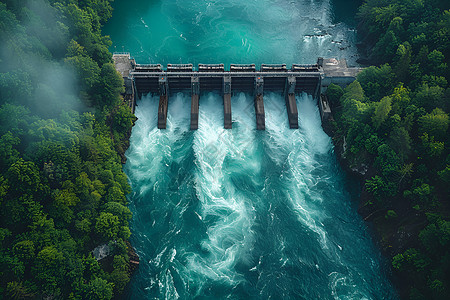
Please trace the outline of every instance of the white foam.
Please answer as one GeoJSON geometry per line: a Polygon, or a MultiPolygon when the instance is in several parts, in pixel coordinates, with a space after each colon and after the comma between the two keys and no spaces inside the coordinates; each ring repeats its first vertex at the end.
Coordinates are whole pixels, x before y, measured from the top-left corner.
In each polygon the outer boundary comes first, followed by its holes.
{"type": "Polygon", "coordinates": [[[159,97],[150,95],[144,96],[141,100],[137,102],[138,106],[136,113],[138,119],[134,128],[130,143],[130,147],[127,153],[128,162],[126,167],[133,170],[133,177],[142,182],[140,193],[145,193],[146,189],[154,188],[158,178],[162,178],[166,172],[168,165],[167,161],[172,159],[172,145],[181,138],[189,129],[189,113],[190,102],[187,95],[179,94],[169,98],[167,125],[167,129],[161,130],[157,128],[157,113],[159,101],[159,97]]]}
{"type": "MultiPolygon", "coordinates": [[[[299,114],[299,130],[292,130],[288,128],[286,108],[284,100],[280,95],[271,93],[265,96],[266,111],[273,113],[267,114],[266,125],[266,130],[269,134],[271,138],[266,139],[266,146],[273,151],[267,153],[269,153],[271,159],[278,164],[288,162],[288,173],[286,177],[282,182],[286,197],[291,203],[293,208],[296,212],[299,221],[309,229],[317,234],[322,247],[324,249],[328,248],[327,243],[326,232],[321,221],[324,217],[323,212],[318,210],[316,205],[306,200],[311,198],[311,189],[315,184],[316,180],[311,173],[317,163],[315,156],[318,153],[324,153],[329,150],[331,145],[328,137],[322,131],[316,105],[312,97],[305,94],[296,98],[299,114]]],[[[315,197],[318,202],[323,200],[319,197],[315,197]]]]}
{"type": "MultiPolygon", "coordinates": [[[[208,254],[189,253],[188,262],[191,275],[200,276],[202,282],[209,280],[222,282],[233,286],[244,279],[234,268],[237,262],[243,259],[253,242],[253,236],[251,228],[254,217],[251,201],[241,191],[236,188],[231,179],[238,172],[244,172],[257,173],[261,168],[259,162],[253,162],[257,159],[254,147],[249,147],[247,140],[254,141],[254,132],[249,122],[250,116],[246,116],[244,109],[234,115],[234,126],[238,126],[239,130],[223,130],[223,121],[222,110],[218,109],[221,98],[213,93],[201,97],[200,104],[199,127],[194,134],[194,142],[193,146],[197,171],[195,175],[195,185],[200,203],[200,219],[208,226],[207,231],[208,238],[201,242],[201,246],[208,254]],[[239,164],[241,170],[225,170],[224,165],[225,158],[232,164],[239,164]],[[254,163],[247,164],[250,160],[254,163]]],[[[241,95],[231,100],[236,107],[249,105],[245,96],[241,95]]]]}

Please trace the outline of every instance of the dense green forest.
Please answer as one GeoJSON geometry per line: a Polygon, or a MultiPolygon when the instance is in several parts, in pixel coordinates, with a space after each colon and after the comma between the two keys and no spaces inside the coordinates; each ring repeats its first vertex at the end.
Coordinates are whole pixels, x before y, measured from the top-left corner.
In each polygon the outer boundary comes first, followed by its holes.
{"type": "Polygon", "coordinates": [[[381,239],[382,248],[392,257],[392,264],[402,299],[447,299],[450,294],[450,146],[449,123],[450,101],[450,14],[448,1],[432,0],[366,0],[360,8],[358,14],[358,33],[361,39],[362,62],[372,65],[366,68],[358,75],[357,80],[344,89],[332,85],[326,92],[336,111],[333,123],[336,143],[340,145],[344,162],[364,179],[361,213],[368,220],[372,220],[381,239]]]}
{"type": "Polygon", "coordinates": [[[123,80],[113,66],[111,53],[107,50],[112,41],[101,34],[102,25],[111,17],[112,8],[108,0],[1,0],[0,5],[0,247],[0,299],[46,298],[51,299],[109,299],[121,292],[129,280],[129,251],[126,242],[130,235],[128,221],[131,217],[125,196],[130,190],[121,162],[135,117],[121,99],[123,80]],[[92,250],[103,243],[112,254],[101,264],[93,257],[92,250]]]}

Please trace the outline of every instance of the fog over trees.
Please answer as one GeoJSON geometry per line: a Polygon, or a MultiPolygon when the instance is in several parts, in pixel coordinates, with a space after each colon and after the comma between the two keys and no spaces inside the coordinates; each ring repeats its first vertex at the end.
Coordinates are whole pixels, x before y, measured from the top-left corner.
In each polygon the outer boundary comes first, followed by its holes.
{"type": "Polygon", "coordinates": [[[132,217],[125,196],[130,190],[126,176],[122,171],[121,158],[128,143],[128,135],[135,118],[128,107],[121,101],[120,94],[123,90],[123,80],[115,70],[108,48],[111,44],[110,38],[101,35],[101,27],[112,14],[111,1],[19,1],[0,1],[0,148],[0,279],[0,294],[5,299],[39,298],[44,297],[63,299],[108,299],[121,292],[129,280],[127,239],[131,236],[127,221],[132,217]],[[108,244],[112,254],[100,263],[93,257],[92,250],[102,244],[108,244]]]}

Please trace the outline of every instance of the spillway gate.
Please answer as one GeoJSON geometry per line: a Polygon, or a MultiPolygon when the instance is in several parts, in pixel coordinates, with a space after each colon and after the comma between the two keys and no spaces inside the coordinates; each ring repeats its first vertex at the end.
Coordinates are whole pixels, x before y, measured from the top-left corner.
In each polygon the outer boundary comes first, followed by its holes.
{"type": "Polygon", "coordinates": [[[353,81],[359,69],[347,67],[346,62],[330,59],[325,60],[319,57],[316,64],[305,65],[295,64],[288,69],[285,64],[262,64],[257,71],[255,64],[231,64],[227,71],[222,64],[199,64],[195,70],[193,64],[168,64],[165,70],[161,64],[136,64],[128,53],[114,53],[113,58],[117,71],[123,75],[126,90],[124,97],[134,112],[136,96],[140,98],[144,95],[151,93],[160,97],[158,109],[158,128],[165,129],[170,95],[179,92],[189,92],[191,96],[191,118],[190,127],[193,131],[198,128],[199,105],[201,92],[215,91],[221,93],[223,100],[224,128],[232,129],[231,94],[239,92],[253,93],[257,130],[265,130],[264,93],[268,91],[280,92],[284,95],[290,128],[298,128],[298,110],[294,94],[305,92],[317,99],[322,118],[331,112],[327,103],[321,94],[331,82],[344,85],[353,81]]]}

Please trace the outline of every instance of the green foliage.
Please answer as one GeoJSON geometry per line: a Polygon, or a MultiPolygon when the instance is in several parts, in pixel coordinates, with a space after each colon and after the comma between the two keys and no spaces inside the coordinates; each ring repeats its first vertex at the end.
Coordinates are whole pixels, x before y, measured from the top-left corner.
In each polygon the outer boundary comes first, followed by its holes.
{"type": "Polygon", "coordinates": [[[398,254],[394,256],[392,260],[392,265],[395,269],[399,269],[398,270],[402,268],[404,260],[404,256],[402,254],[398,254]]]}
{"type": "Polygon", "coordinates": [[[128,207],[116,202],[109,202],[104,205],[104,211],[108,213],[110,213],[117,216],[124,222],[125,222],[130,219],[131,219],[131,213],[128,207]]]}
{"type": "Polygon", "coordinates": [[[420,133],[428,133],[428,135],[432,136],[436,139],[443,142],[446,136],[449,125],[449,116],[442,109],[436,108],[430,113],[423,116],[419,118],[419,127],[420,133]]]}
{"type": "Polygon", "coordinates": [[[19,158],[20,153],[16,150],[16,146],[20,144],[20,140],[18,137],[14,137],[12,133],[8,131],[7,133],[0,137],[0,166],[2,169],[5,168],[10,165],[19,158]]]}
{"type": "Polygon", "coordinates": [[[440,219],[442,218],[438,218],[432,221],[427,227],[420,232],[419,237],[421,241],[425,247],[430,253],[437,254],[442,252],[442,250],[447,249],[450,242],[450,222],[440,219]]]}
{"type": "Polygon", "coordinates": [[[445,89],[439,86],[429,86],[428,83],[423,83],[417,90],[414,98],[414,102],[419,106],[424,107],[428,111],[430,111],[437,107],[445,108],[445,104],[443,100],[445,99],[444,95],[445,89]]]}
{"type": "Polygon", "coordinates": [[[14,299],[14,300],[31,298],[35,296],[31,293],[30,293],[26,287],[24,287],[22,282],[13,281],[7,283],[5,294],[10,299],[14,299]]]}
{"type": "Polygon", "coordinates": [[[390,97],[386,96],[387,97],[383,97],[379,103],[376,103],[374,114],[372,117],[372,121],[374,125],[374,126],[377,130],[386,119],[388,115],[392,108],[391,103],[392,103],[392,99],[390,97]]]}
{"type": "Polygon", "coordinates": [[[446,168],[438,172],[438,175],[443,185],[447,185],[450,184],[450,165],[447,165],[446,168]]]}
{"type": "Polygon", "coordinates": [[[417,184],[415,187],[414,185],[412,191],[408,190],[404,191],[404,197],[410,200],[414,205],[418,205],[421,208],[426,207],[424,208],[428,208],[436,206],[435,200],[433,197],[433,187],[428,184],[424,183],[419,184],[421,185],[417,184]]]}
{"type": "Polygon", "coordinates": [[[399,40],[397,36],[394,31],[390,30],[388,30],[380,39],[376,44],[374,48],[374,58],[378,61],[389,61],[393,59],[397,49],[399,45],[399,40]]]}
{"type": "Polygon", "coordinates": [[[410,93],[408,89],[403,86],[403,84],[400,84],[400,85],[396,87],[390,97],[391,97],[392,101],[392,112],[395,114],[399,115],[403,115],[404,111],[408,106],[410,102],[410,93]]]}
{"type": "Polygon", "coordinates": [[[445,148],[443,142],[435,141],[434,137],[433,136],[429,137],[428,133],[424,133],[423,135],[419,137],[420,141],[421,141],[420,148],[422,155],[431,160],[438,158],[441,156],[445,148]]]}
{"type": "Polygon", "coordinates": [[[12,163],[7,172],[7,178],[10,186],[20,194],[34,193],[41,189],[41,178],[38,169],[34,163],[30,161],[25,161],[20,157],[16,162],[12,163]]]}
{"type": "Polygon", "coordinates": [[[373,155],[378,153],[378,147],[381,146],[382,142],[382,141],[378,136],[377,134],[372,134],[365,140],[364,144],[365,148],[369,153],[373,155]]]}
{"type": "Polygon", "coordinates": [[[387,63],[379,67],[373,66],[363,69],[358,75],[357,79],[360,83],[365,93],[371,101],[378,101],[385,95],[389,93],[394,85],[394,78],[395,74],[393,73],[392,69],[387,63]]]}
{"type": "Polygon", "coordinates": [[[396,219],[398,217],[397,213],[393,210],[388,210],[385,216],[385,219],[396,219]]]}
{"type": "Polygon", "coordinates": [[[23,261],[28,261],[34,258],[35,256],[35,249],[34,244],[32,241],[28,240],[24,240],[17,243],[13,246],[13,251],[16,256],[23,261]]]}
{"type": "Polygon", "coordinates": [[[412,271],[422,271],[426,269],[430,264],[430,260],[422,253],[416,249],[411,248],[407,250],[402,254],[398,254],[394,256],[392,264],[395,269],[404,269],[412,271]]]}
{"type": "Polygon", "coordinates": [[[441,293],[444,291],[444,285],[442,281],[436,279],[431,281],[430,280],[429,286],[432,291],[436,294],[442,294],[445,298],[445,295],[441,293]]]}
{"type": "Polygon", "coordinates": [[[396,52],[395,63],[394,71],[396,75],[398,81],[406,83],[409,82],[409,70],[411,62],[412,50],[411,45],[407,42],[404,43],[399,45],[396,52]]]}
{"type": "Polygon", "coordinates": [[[96,221],[95,230],[105,241],[114,240],[118,238],[120,222],[118,217],[110,213],[108,213],[102,212],[96,221]]]}
{"type": "Polygon", "coordinates": [[[450,12],[446,1],[398,0],[366,0],[360,7],[358,15],[359,21],[358,33],[365,46],[366,55],[373,65],[362,70],[357,78],[358,83],[346,88],[340,99],[341,106],[336,114],[337,132],[346,138],[346,156],[351,167],[359,170],[368,165],[365,185],[375,209],[388,211],[385,216],[386,224],[380,226],[383,235],[388,232],[407,232],[409,238],[401,241],[399,247],[408,247],[412,242],[416,249],[409,249],[394,256],[392,262],[393,267],[409,286],[410,299],[446,299],[450,291],[448,276],[450,272],[449,231],[448,219],[450,215],[448,203],[450,192],[450,150],[449,146],[450,76],[449,60],[450,46],[450,12]],[[428,223],[423,219],[428,215],[428,223]]]}
{"type": "Polygon", "coordinates": [[[100,79],[98,85],[99,92],[95,98],[94,103],[98,108],[103,108],[105,105],[110,106],[118,105],[119,101],[119,94],[124,92],[124,86],[123,79],[117,71],[112,63],[107,63],[102,66],[100,74],[100,79]]]}
{"type": "Polygon", "coordinates": [[[394,174],[399,169],[401,165],[401,161],[398,155],[386,143],[377,148],[378,155],[375,159],[374,164],[381,172],[383,176],[388,177],[394,174]]]}
{"type": "Polygon", "coordinates": [[[355,100],[361,102],[365,102],[365,100],[364,91],[359,82],[360,81],[354,81],[354,82],[350,84],[345,88],[343,96],[341,99],[342,104],[344,104],[350,100],[355,100]]]}
{"type": "Polygon", "coordinates": [[[11,233],[8,229],[2,228],[0,228],[0,244],[4,242],[6,238],[7,239],[10,235],[11,237],[11,233]]]}
{"type": "Polygon", "coordinates": [[[411,139],[408,131],[403,127],[394,127],[394,128],[391,132],[388,139],[388,143],[393,150],[403,159],[401,160],[406,160],[411,151],[411,139]]]}
{"type": "Polygon", "coordinates": [[[13,70],[10,72],[0,73],[0,99],[6,102],[12,102],[13,99],[17,97],[23,98],[27,98],[31,97],[32,88],[30,74],[27,73],[20,70],[13,70]]]}
{"type": "Polygon", "coordinates": [[[376,199],[380,201],[385,198],[391,196],[395,194],[395,186],[390,182],[385,181],[383,178],[377,175],[378,176],[375,176],[371,179],[366,180],[365,186],[368,192],[370,192],[375,198],[376,199]]]}
{"type": "Polygon", "coordinates": [[[61,292],[60,287],[63,286],[63,281],[65,270],[65,266],[64,261],[65,259],[63,254],[53,247],[50,246],[43,249],[38,253],[35,261],[32,268],[32,274],[43,287],[44,291],[50,294],[60,294],[61,292]]]}
{"type": "Polygon", "coordinates": [[[126,134],[128,131],[133,125],[136,118],[135,117],[131,112],[130,108],[126,105],[122,103],[117,109],[114,114],[113,124],[112,125],[113,129],[119,133],[124,134],[126,134]]]}
{"type": "Polygon", "coordinates": [[[110,39],[101,35],[101,27],[111,15],[112,8],[108,0],[57,1],[53,0],[25,1],[8,1],[0,5],[0,154],[0,299],[46,298],[51,299],[110,299],[122,292],[129,280],[127,251],[122,242],[131,235],[128,224],[132,214],[127,207],[126,194],[131,191],[122,168],[120,155],[126,150],[128,136],[135,119],[128,107],[122,103],[120,93],[124,90],[121,76],[115,71],[108,48],[111,44],[110,39]],[[95,247],[105,242],[113,245],[114,266],[103,269],[90,253],[95,247]]]}
{"type": "Polygon", "coordinates": [[[74,69],[78,77],[82,80],[81,84],[82,88],[88,91],[98,84],[99,79],[100,75],[100,69],[97,63],[93,59],[87,56],[76,55],[78,56],[72,56],[65,59],[65,63],[70,66],[74,69]]]}
{"type": "Polygon", "coordinates": [[[112,283],[107,283],[109,282],[105,280],[100,278],[95,278],[88,283],[88,284],[83,286],[82,295],[83,295],[83,299],[92,300],[102,300],[111,299],[113,295],[113,290],[112,283]]]}
{"type": "Polygon", "coordinates": [[[126,285],[128,282],[128,265],[124,257],[122,256],[116,255],[115,257],[114,255],[113,266],[114,269],[110,277],[111,280],[114,284],[114,289],[117,293],[121,293],[124,289],[126,285]]]}
{"type": "Polygon", "coordinates": [[[367,119],[369,115],[371,110],[371,106],[367,104],[363,89],[358,81],[355,81],[349,85],[345,88],[344,93],[340,100],[341,103],[344,109],[343,110],[342,118],[345,123],[363,122],[367,119]]]}
{"type": "Polygon", "coordinates": [[[326,94],[328,98],[328,100],[332,103],[338,103],[340,98],[341,98],[344,93],[343,89],[339,86],[334,84],[330,84],[327,89],[326,94]]]}

